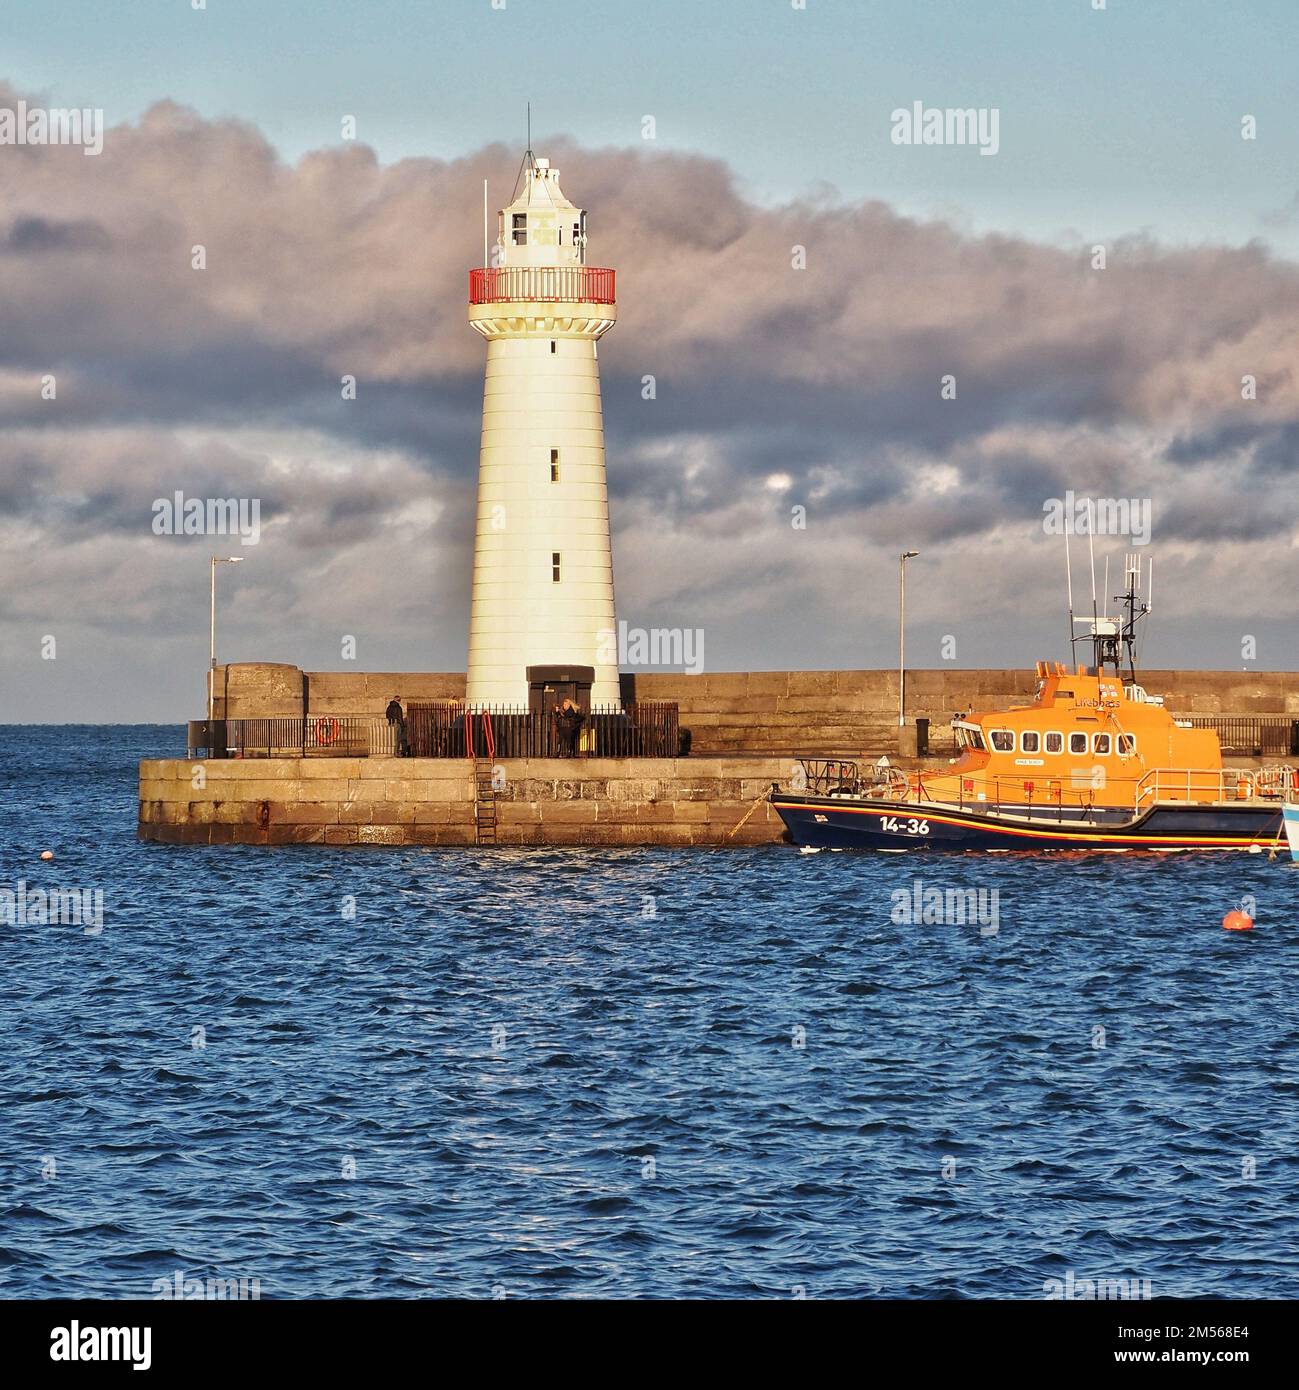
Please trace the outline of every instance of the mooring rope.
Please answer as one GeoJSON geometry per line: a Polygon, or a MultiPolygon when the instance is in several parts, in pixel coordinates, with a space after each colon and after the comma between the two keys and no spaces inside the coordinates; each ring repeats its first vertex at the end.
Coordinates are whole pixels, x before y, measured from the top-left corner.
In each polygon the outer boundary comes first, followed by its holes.
{"type": "Polygon", "coordinates": [[[739,831],[753,814],[759,804],[766,802],[768,793],[763,792],[754,802],[742,818],[732,829],[725,838],[730,839],[739,831]]]}

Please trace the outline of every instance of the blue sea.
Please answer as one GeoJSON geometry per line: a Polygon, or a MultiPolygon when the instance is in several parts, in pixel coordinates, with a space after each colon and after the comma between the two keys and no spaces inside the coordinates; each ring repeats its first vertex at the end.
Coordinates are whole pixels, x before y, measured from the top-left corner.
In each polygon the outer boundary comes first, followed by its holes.
{"type": "Polygon", "coordinates": [[[1298,871],[1266,856],[861,856],[792,850],[492,850],[169,847],[136,842],[136,760],[182,749],[180,728],[0,728],[0,884],[103,890],[103,931],[72,925],[0,926],[0,1297],[152,1297],[158,1280],[254,1280],[261,1297],[857,1297],[1042,1299],[1055,1280],[1149,1280],[1153,1296],[1295,1297],[1299,1291],[1298,871]],[[917,879],[923,888],[984,890],[996,924],[906,919],[917,879]],[[1252,896],[1257,929],[1226,933],[1223,913],[1252,896]]]}

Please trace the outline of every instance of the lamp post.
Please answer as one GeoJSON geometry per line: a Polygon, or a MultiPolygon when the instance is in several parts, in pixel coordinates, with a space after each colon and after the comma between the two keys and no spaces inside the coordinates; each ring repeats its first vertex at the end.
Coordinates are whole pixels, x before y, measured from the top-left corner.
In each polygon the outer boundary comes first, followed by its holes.
{"type": "Polygon", "coordinates": [[[210,574],[210,640],[208,686],[208,705],[207,716],[209,725],[208,738],[212,737],[210,726],[214,719],[214,676],[216,663],[215,652],[216,610],[216,568],[219,563],[241,563],[244,557],[240,556],[220,557],[212,555],[210,574]]]}
{"type": "Polygon", "coordinates": [[[904,708],[905,696],[905,564],[908,559],[917,557],[918,552],[911,550],[901,553],[899,565],[899,692],[898,725],[901,729],[905,724],[904,708]]]}

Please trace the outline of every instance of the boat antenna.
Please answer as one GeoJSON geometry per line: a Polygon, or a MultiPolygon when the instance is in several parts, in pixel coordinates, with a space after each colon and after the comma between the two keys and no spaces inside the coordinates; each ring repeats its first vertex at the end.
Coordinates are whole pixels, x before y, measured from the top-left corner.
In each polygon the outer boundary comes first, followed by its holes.
{"type": "Polygon", "coordinates": [[[1066,518],[1064,530],[1066,561],[1068,614],[1069,618],[1069,650],[1071,659],[1073,652],[1073,644],[1075,640],[1075,627],[1069,538],[1072,527],[1072,518],[1066,518]]]}
{"type": "MultiPolygon", "coordinates": [[[[1142,614],[1149,614],[1152,610],[1153,574],[1153,555],[1148,560],[1146,575],[1145,592],[1145,598],[1142,608],[1142,614]]],[[[1139,581],[1141,576],[1141,561],[1139,555],[1134,554],[1133,561],[1139,581]]],[[[1135,646],[1137,652],[1144,652],[1144,646],[1139,639],[1135,646]]]]}
{"type": "Polygon", "coordinates": [[[1098,619],[1097,596],[1094,549],[1094,527],[1092,510],[1093,500],[1089,498],[1087,504],[1089,551],[1093,608],[1093,624],[1098,619]]]}

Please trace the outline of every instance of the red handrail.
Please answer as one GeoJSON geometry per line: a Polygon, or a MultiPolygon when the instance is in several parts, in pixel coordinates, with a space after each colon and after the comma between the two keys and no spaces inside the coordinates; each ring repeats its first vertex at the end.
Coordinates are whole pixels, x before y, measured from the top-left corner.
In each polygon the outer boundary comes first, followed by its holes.
{"type": "Polygon", "coordinates": [[[469,273],[469,301],[471,305],[501,302],[578,302],[605,304],[615,304],[615,271],[607,268],[579,266],[502,266],[471,269],[469,273]]]}

